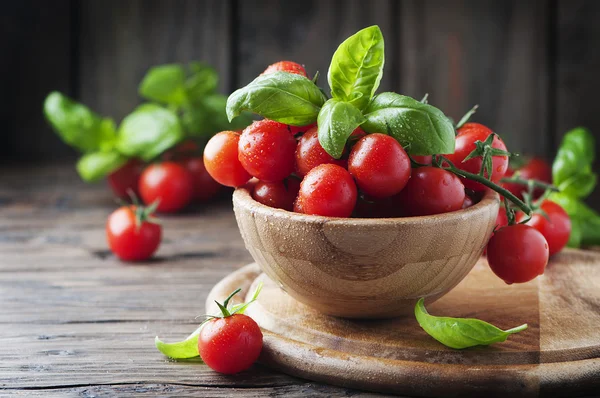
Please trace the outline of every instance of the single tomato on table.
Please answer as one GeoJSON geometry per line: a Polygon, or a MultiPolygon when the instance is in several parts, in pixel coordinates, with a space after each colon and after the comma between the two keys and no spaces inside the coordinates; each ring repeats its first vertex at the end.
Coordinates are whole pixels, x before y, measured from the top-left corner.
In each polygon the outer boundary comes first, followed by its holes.
{"type": "Polygon", "coordinates": [[[121,207],[113,212],[108,218],[106,226],[106,234],[109,247],[112,252],[120,259],[126,261],[142,261],[151,257],[157,249],[161,240],[162,228],[153,215],[155,205],[145,207],[132,205],[121,207]]]}
{"type": "Polygon", "coordinates": [[[161,163],[153,164],[144,170],[139,182],[139,189],[142,200],[147,204],[157,202],[156,211],[166,213],[175,212],[182,209],[190,203],[194,192],[194,184],[193,177],[189,171],[180,164],[173,162],[163,162],[161,163]]]}

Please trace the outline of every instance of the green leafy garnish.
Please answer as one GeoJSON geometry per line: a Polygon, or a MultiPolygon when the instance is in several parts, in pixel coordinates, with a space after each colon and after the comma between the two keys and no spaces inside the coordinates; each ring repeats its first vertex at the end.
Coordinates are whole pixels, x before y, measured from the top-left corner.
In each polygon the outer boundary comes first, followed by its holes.
{"type": "Polygon", "coordinates": [[[46,118],[50,123],[53,128],[63,141],[81,152],[88,152],[100,150],[110,150],[114,144],[116,137],[116,128],[112,119],[104,118],[95,113],[85,106],[58,92],[52,92],[46,98],[44,104],[44,113],[46,118]]]}
{"type": "Polygon", "coordinates": [[[320,110],[318,117],[318,137],[322,147],[334,158],[339,159],[343,152],[347,139],[358,126],[363,123],[365,119],[360,110],[350,103],[338,100],[334,98],[327,101],[320,110]]]}
{"type": "Polygon", "coordinates": [[[451,348],[460,349],[481,345],[488,345],[499,342],[505,341],[509,335],[528,329],[526,324],[504,331],[491,324],[477,319],[466,318],[439,317],[430,315],[426,310],[424,304],[424,299],[420,298],[415,307],[415,315],[419,324],[428,334],[441,343],[451,348]]]}
{"type": "Polygon", "coordinates": [[[221,315],[207,315],[205,319],[196,330],[183,341],[172,343],[165,343],[158,338],[158,335],[155,339],[155,345],[158,350],[165,355],[173,359],[187,359],[199,356],[198,347],[198,337],[204,325],[211,320],[217,318],[223,318],[239,314],[243,314],[249,305],[256,301],[262,289],[263,285],[261,281],[257,286],[255,291],[250,301],[230,306],[230,300],[242,290],[238,289],[231,293],[222,304],[216,301],[215,302],[221,311],[221,315]]]}
{"type": "Polygon", "coordinates": [[[315,122],[321,108],[327,99],[318,87],[310,80],[303,76],[284,72],[278,72],[270,74],[261,75],[245,87],[237,90],[228,97],[226,110],[229,122],[245,110],[252,112],[269,119],[288,124],[298,126],[308,125],[315,122]]]}
{"type": "Polygon", "coordinates": [[[119,134],[117,144],[117,149],[122,153],[129,156],[136,156],[148,162],[183,139],[184,135],[179,119],[175,113],[159,105],[148,103],[141,105],[137,108],[123,120],[119,128],[119,134]]]}
{"type": "Polygon", "coordinates": [[[390,92],[385,92],[374,97],[364,112],[367,121],[361,127],[366,131],[372,133],[378,132],[390,135],[400,142],[410,155],[428,155],[453,153],[455,140],[454,126],[442,111],[430,105],[416,100],[410,97],[390,92]]]}
{"type": "Polygon", "coordinates": [[[328,82],[331,88],[331,93],[333,98],[351,103],[360,110],[365,108],[378,88],[382,77],[385,57],[384,50],[384,39],[379,26],[372,26],[361,30],[344,41],[338,48],[333,55],[328,73],[328,82]]]}
{"type": "Polygon", "coordinates": [[[187,101],[185,86],[185,80],[186,74],[182,65],[176,64],[170,64],[152,67],[146,74],[139,86],[139,92],[142,97],[155,101],[168,104],[181,105],[187,101]]]}
{"type": "Polygon", "coordinates": [[[87,182],[94,182],[100,180],[108,174],[116,170],[122,166],[127,162],[127,158],[115,150],[106,152],[100,151],[85,154],[77,161],[76,168],[81,178],[87,182]]]}

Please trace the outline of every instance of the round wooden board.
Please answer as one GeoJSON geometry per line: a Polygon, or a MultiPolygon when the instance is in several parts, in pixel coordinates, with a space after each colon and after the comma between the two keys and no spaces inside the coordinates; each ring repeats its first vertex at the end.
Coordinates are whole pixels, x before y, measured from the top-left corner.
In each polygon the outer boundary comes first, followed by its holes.
{"type": "Polygon", "coordinates": [[[291,298],[261,272],[256,264],[251,264],[229,275],[214,287],[207,300],[207,313],[217,310],[213,300],[222,300],[236,288],[241,287],[246,294],[251,294],[259,280],[265,282],[259,301],[248,308],[247,313],[257,321],[264,333],[264,347],[260,362],[291,375],[348,387],[413,396],[561,396],[594,395],[600,393],[600,252],[566,250],[552,259],[544,275],[526,284],[506,285],[490,271],[485,259],[481,259],[470,274],[450,293],[427,308],[432,315],[479,318],[506,329],[525,323],[529,324],[528,330],[512,336],[505,342],[486,347],[455,350],[443,346],[425,333],[412,316],[388,320],[358,321],[325,316],[291,298]]]}

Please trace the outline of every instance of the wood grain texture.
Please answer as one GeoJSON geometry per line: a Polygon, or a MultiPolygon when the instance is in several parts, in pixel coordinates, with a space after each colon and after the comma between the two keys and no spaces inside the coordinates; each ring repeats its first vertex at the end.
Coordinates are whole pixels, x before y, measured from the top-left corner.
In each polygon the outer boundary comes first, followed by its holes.
{"type": "Polygon", "coordinates": [[[81,100],[99,112],[113,117],[118,121],[140,102],[137,92],[138,85],[148,68],[154,65],[172,62],[204,61],[215,67],[220,73],[222,91],[232,90],[229,84],[230,68],[234,66],[230,56],[230,2],[217,0],[176,0],[167,2],[158,0],[112,0],[108,1],[87,1],[82,3],[81,18],[81,40],[80,55],[82,68],[81,81],[81,100]]]}
{"type": "Polygon", "coordinates": [[[251,255],[266,273],[294,298],[327,314],[353,318],[382,318],[412,313],[416,300],[422,296],[430,303],[441,297],[458,284],[467,274],[480,256],[495,225],[499,202],[496,194],[490,191],[479,203],[465,210],[432,216],[389,219],[341,219],[303,215],[265,206],[252,199],[247,188],[238,188],[233,195],[234,209],[241,234],[251,255]]]}
{"type": "Polygon", "coordinates": [[[553,258],[544,276],[526,284],[508,286],[494,276],[483,258],[457,288],[427,308],[434,315],[480,318],[506,329],[526,322],[530,327],[525,331],[511,336],[506,342],[484,347],[456,350],[445,347],[427,335],[412,317],[373,321],[356,321],[326,316],[298,302],[285,293],[254,264],[240,269],[223,280],[209,294],[206,308],[211,308],[212,299],[223,299],[233,286],[242,286],[249,296],[259,280],[265,284],[258,302],[248,309],[248,314],[258,322],[266,336],[261,362],[300,377],[371,390],[422,396],[566,396],[592,395],[600,389],[600,336],[597,331],[600,326],[600,297],[597,293],[600,285],[600,254],[568,249],[553,258]]]}
{"type": "Polygon", "coordinates": [[[255,78],[270,64],[285,59],[304,64],[310,76],[314,75],[316,71],[320,72],[320,85],[327,88],[327,73],[332,55],[342,41],[362,28],[376,24],[380,26],[385,37],[386,66],[384,76],[381,83],[381,89],[388,92],[395,83],[395,67],[397,47],[393,30],[395,25],[393,1],[377,0],[367,2],[358,0],[342,1],[338,0],[326,1],[311,0],[300,2],[291,2],[283,0],[245,0],[239,2],[239,30],[236,38],[238,63],[237,82],[239,86],[245,85],[255,78]]]}
{"type": "Polygon", "coordinates": [[[490,126],[501,135],[511,150],[523,153],[550,156],[549,126],[547,122],[548,75],[547,60],[548,44],[547,40],[548,0],[509,1],[477,0],[452,1],[430,0],[402,0],[397,27],[400,40],[399,65],[400,85],[394,89],[420,99],[427,92],[430,102],[457,120],[469,109],[477,103],[480,107],[473,120],[490,126]]]}
{"type": "MultiPolygon", "coordinates": [[[[600,2],[589,0],[580,0],[572,1],[560,0],[558,3],[556,33],[557,38],[556,49],[556,106],[555,125],[556,144],[558,145],[564,133],[577,126],[584,126],[590,128],[596,139],[596,160],[593,167],[596,172],[600,172],[600,114],[595,107],[590,107],[589,103],[597,104],[597,97],[600,90],[600,80],[597,75],[600,68],[600,54],[598,47],[600,40],[600,25],[598,21],[600,13],[600,2]]],[[[600,210],[600,189],[596,189],[587,202],[595,209],[600,210]]]]}
{"type": "Polygon", "coordinates": [[[67,93],[73,93],[72,81],[73,67],[71,4],[70,0],[59,0],[51,2],[31,0],[23,0],[14,2],[3,2],[0,6],[0,51],[2,55],[0,66],[0,91],[2,95],[0,110],[0,118],[2,125],[0,152],[0,164],[8,161],[52,160],[72,158],[74,153],[60,141],[47,125],[42,114],[42,103],[47,94],[53,90],[60,90],[67,93]]]}
{"type": "Polygon", "coordinates": [[[106,250],[103,223],[116,206],[106,186],[83,184],[70,164],[66,167],[3,169],[0,179],[0,364],[0,396],[161,396],[226,396],[303,395],[328,396],[353,395],[354,391],[300,380],[259,366],[234,377],[219,375],[197,362],[171,362],[155,349],[153,341],[157,334],[169,342],[183,338],[196,328],[199,322],[195,317],[205,313],[204,302],[209,290],[228,273],[251,261],[238,231],[229,200],[192,209],[184,214],[163,217],[164,238],[156,259],[146,263],[133,265],[120,263],[106,250]]]}

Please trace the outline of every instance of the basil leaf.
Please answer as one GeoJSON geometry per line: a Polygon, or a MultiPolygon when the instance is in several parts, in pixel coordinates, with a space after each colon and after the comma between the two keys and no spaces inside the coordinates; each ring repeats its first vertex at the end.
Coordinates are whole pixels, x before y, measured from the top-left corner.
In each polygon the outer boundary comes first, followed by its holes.
{"type": "Polygon", "coordinates": [[[338,159],[342,156],[345,145],[348,138],[357,127],[363,123],[365,119],[360,110],[350,103],[333,98],[327,101],[320,110],[318,117],[318,138],[323,149],[333,157],[338,159]]]}
{"type": "Polygon", "coordinates": [[[176,144],[184,138],[184,133],[178,118],[175,113],[156,104],[147,103],[139,106],[123,120],[119,128],[119,135],[117,143],[117,149],[122,153],[131,157],[139,157],[145,161],[149,161],[161,154],[162,152],[176,144]]]}
{"type": "Polygon", "coordinates": [[[116,151],[104,152],[100,151],[85,154],[79,159],[76,165],[76,168],[81,178],[87,182],[94,182],[99,180],[121,167],[127,162],[127,158],[116,151]]]}
{"type": "Polygon", "coordinates": [[[65,143],[83,152],[87,152],[101,150],[108,150],[113,147],[116,137],[116,128],[112,119],[101,117],[92,111],[87,107],[73,100],[59,92],[50,92],[44,102],[44,112],[45,116],[55,131],[65,143]]]}
{"type": "Polygon", "coordinates": [[[229,122],[245,110],[258,114],[266,118],[290,125],[301,126],[316,122],[320,108],[326,102],[326,97],[312,81],[300,75],[283,72],[278,72],[258,77],[248,85],[236,91],[228,97],[226,109],[229,122]]]}
{"type": "Polygon", "coordinates": [[[196,331],[195,331],[183,341],[172,343],[165,343],[160,340],[158,336],[155,337],[155,345],[158,350],[165,355],[173,359],[184,359],[193,358],[199,356],[198,343],[199,334],[205,323],[204,321],[196,331]]]}
{"type": "Polygon", "coordinates": [[[558,187],[560,191],[572,196],[579,198],[587,197],[593,190],[596,184],[596,174],[592,172],[591,168],[595,155],[594,150],[595,146],[594,137],[587,129],[579,127],[567,132],[563,138],[557,154],[553,163],[552,171],[553,177],[553,184],[558,187]]]}
{"type": "Polygon", "coordinates": [[[462,349],[479,345],[488,345],[499,342],[505,341],[509,335],[525,330],[527,328],[527,324],[504,331],[486,322],[477,319],[467,318],[462,318],[440,317],[429,315],[424,306],[424,299],[420,298],[415,307],[415,315],[419,324],[428,334],[441,343],[451,348],[458,349],[462,349]]]}
{"type": "MultiPolygon", "coordinates": [[[[189,67],[191,74],[185,82],[185,91],[189,101],[196,103],[202,100],[206,95],[214,93],[217,87],[219,79],[216,70],[209,66],[199,62],[190,62],[189,67]]],[[[223,104],[223,114],[225,107],[223,104]]]]}
{"type": "Polygon", "coordinates": [[[184,106],[181,120],[186,133],[192,137],[209,138],[216,133],[225,130],[239,130],[248,126],[252,121],[250,114],[244,112],[229,123],[225,110],[227,98],[220,94],[211,94],[205,96],[198,103],[188,106],[184,106]]]}
{"type": "Polygon", "coordinates": [[[366,131],[372,133],[378,132],[387,134],[399,141],[409,154],[416,155],[448,154],[454,152],[455,134],[453,123],[446,117],[442,111],[428,104],[424,104],[410,97],[390,92],[385,92],[374,97],[367,107],[364,112],[367,121],[361,126],[366,131]]]}
{"type": "Polygon", "coordinates": [[[180,105],[186,102],[185,77],[185,70],[180,64],[168,64],[153,67],[147,72],[139,86],[139,94],[143,97],[147,99],[167,104],[180,105]]]}
{"type": "Polygon", "coordinates": [[[383,75],[384,59],[384,39],[379,26],[372,26],[361,30],[344,41],[334,53],[328,72],[328,82],[331,88],[332,97],[351,103],[361,110],[365,108],[378,88],[383,75]]]}

